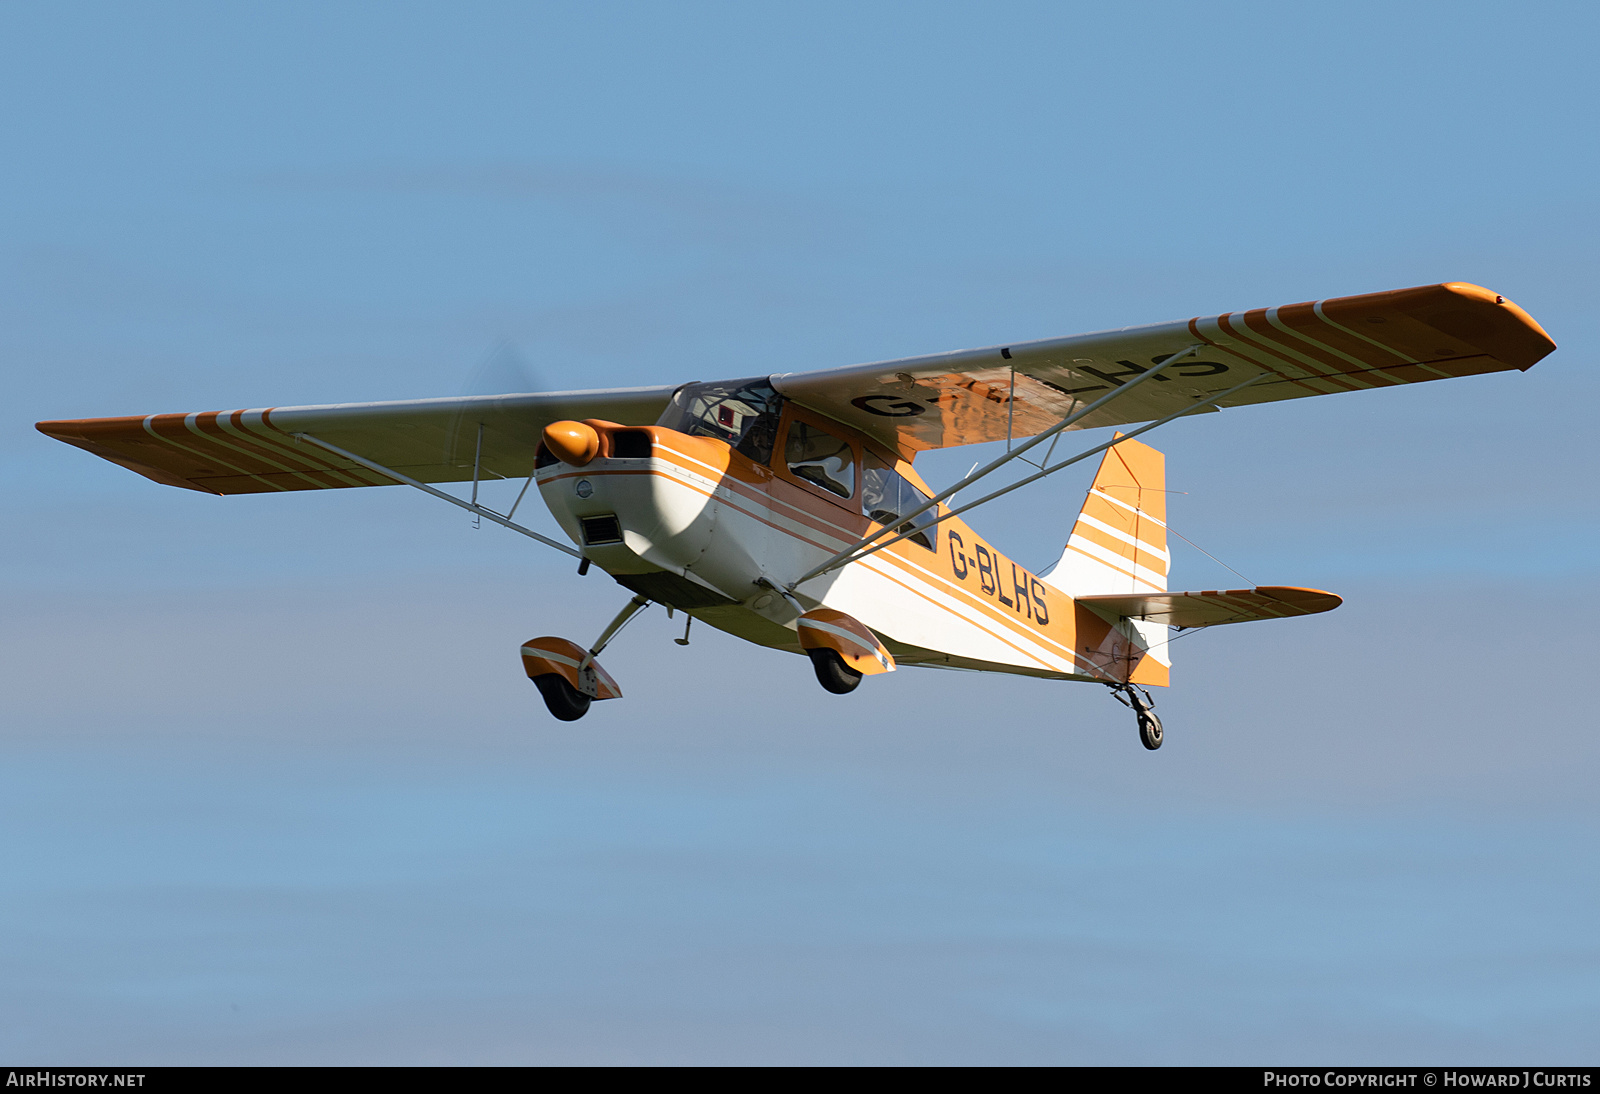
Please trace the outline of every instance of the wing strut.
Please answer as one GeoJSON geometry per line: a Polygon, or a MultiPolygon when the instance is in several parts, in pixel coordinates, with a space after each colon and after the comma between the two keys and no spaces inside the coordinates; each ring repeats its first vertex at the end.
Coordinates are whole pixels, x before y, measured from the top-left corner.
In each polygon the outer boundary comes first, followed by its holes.
{"type": "MultiPolygon", "coordinates": [[[[1050,466],[972,502],[937,516],[932,523],[937,524],[991,501],[1073,464],[1174,420],[1213,405],[1272,374],[1264,371],[1230,388],[1198,401],[1142,427],[1050,466]]],[[[934,508],[939,501],[991,472],[1022,453],[1026,448],[1067,427],[1073,421],[1168,365],[1200,347],[1192,346],[1108,395],[1017,449],[963,480],[905,516],[894,527],[905,527],[910,519],[934,508]]],[[[871,541],[891,529],[886,527],[862,539],[790,584],[788,588],[793,590],[801,583],[868,556],[924,530],[932,525],[912,526],[890,539],[866,547],[871,541]]]]}
{"type": "MultiPolygon", "coordinates": [[[[300,441],[308,442],[403,484],[413,487],[522,534],[577,558],[583,558],[580,552],[566,545],[526,528],[495,512],[473,502],[469,503],[384,466],[303,432],[289,434],[300,441]]],[[[474,498],[478,484],[474,481],[474,498]]]]}
{"type": "MultiPolygon", "coordinates": [[[[971,472],[963,479],[935,495],[924,504],[899,517],[902,522],[907,522],[935,508],[942,502],[1048,439],[1055,437],[1071,425],[1200,349],[1204,348],[1204,343],[1196,343],[1173,355],[1062,420],[1014,449],[1010,448],[1010,424],[1008,419],[1007,452],[981,469],[971,472]]],[[[854,560],[853,553],[892,529],[884,527],[863,537],[786,587],[791,590],[801,583],[854,560]]],[[[885,546],[906,536],[902,535],[879,546],[885,546]]]]}

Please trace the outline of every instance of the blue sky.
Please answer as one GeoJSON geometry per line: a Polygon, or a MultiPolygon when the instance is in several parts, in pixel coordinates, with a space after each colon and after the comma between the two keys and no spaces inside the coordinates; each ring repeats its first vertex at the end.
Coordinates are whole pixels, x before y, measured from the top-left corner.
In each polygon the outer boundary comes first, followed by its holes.
{"type": "MultiPolygon", "coordinates": [[[[1593,9],[1579,4],[1116,5],[323,5],[9,4],[0,17],[0,351],[8,393],[0,409],[0,771],[0,1050],[45,1062],[1595,1062],[1600,1024],[1593,663],[1596,384],[1593,9]],[[843,700],[819,691],[803,662],[702,633],[686,651],[648,614],[607,655],[628,696],[569,726],[546,718],[514,655],[534,633],[590,638],[622,599],[605,579],[401,489],[219,499],[163,488],[34,433],[38,419],[455,394],[506,343],[547,388],[663,383],[822,367],[1446,280],[1478,281],[1526,306],[1562,348],[1530,372],[1238,410],[1163,428],[1176,529],[1256,582],[1317,585],[1348,597],[1332,616],[1199,634],[1180,642],[1161,753],[1140,750],[1123,710],[1087,687],[899,672],[843,700]]],[[[1056,557],[1088,470],[999,502],[981,526],[1034,567],[1056,557]]],[[[1239,583],[1191,550],[1173,576],[1188,588],[1239,583]]],[[[981,453],[928,456],[927,477],[949,482],[981,453]]]]}

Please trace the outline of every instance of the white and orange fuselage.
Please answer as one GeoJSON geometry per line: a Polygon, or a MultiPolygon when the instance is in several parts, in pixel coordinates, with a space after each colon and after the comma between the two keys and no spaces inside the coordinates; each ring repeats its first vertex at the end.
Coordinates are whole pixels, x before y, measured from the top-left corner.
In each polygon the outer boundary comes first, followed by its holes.
{"type": "MultiPolygon", "coordinates": [[[[1108,619],[1076,601],[1056,581],[1039,577],[1005,556],[958,518],[945,519],[923,542],[908,538],[785,592],[790,583],[880,526],[862,513],[859,481],[845,498],[789,472],[780,433],[772,460],[760,464],[722,440],[670,430],[590,421],[600,444],[578,455],[581,466],[548,458],[535,474],[541,494],[558,523],[590,559],[626,586],[727,632],[768,647],[802,653],[797,621],[804,610],[832,608],[872,628],[899,664],[998,671],[1061,679],[1167,685],[1166,626],[1108,619]]],[[[1100,585],[1082,592],[1164,590],[1167,570],[1163,515],[1092,493],[1065,557],[1099,569],[1100,585]]],[[[790,404],[782,426],[810,420],[851,444],[856,467],[869,454],[930,495],[910,464],[864,436],[790,404]]]]}

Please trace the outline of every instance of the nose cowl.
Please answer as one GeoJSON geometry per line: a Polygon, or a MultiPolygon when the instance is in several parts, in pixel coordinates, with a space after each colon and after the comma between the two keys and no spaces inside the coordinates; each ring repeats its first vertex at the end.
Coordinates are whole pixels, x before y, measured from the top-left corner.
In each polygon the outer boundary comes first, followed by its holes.
{"type": "Polygon", "coordinates": [[[561,461],[573,466],[584,466],[598,454],[600,446],[600,434],[591,426],[582,422],[564,420],[548,424],[543,431],[543,441],[547,449],[561,461]]]}

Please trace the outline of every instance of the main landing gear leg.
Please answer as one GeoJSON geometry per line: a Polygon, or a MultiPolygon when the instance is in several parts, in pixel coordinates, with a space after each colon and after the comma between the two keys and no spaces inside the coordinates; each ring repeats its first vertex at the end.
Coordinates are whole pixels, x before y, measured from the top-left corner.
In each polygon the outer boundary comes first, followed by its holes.
{"type": "Polygon", "coordinates": [[[1138,686],[1124,683],[1109,685],[1114,698],[1134,710],[1141,742],[1147,750],[1159,749],[1163,741],[1163,728],[1160,720],[1153,710],[1154,704],[1147,690],[1138,686]]]}

